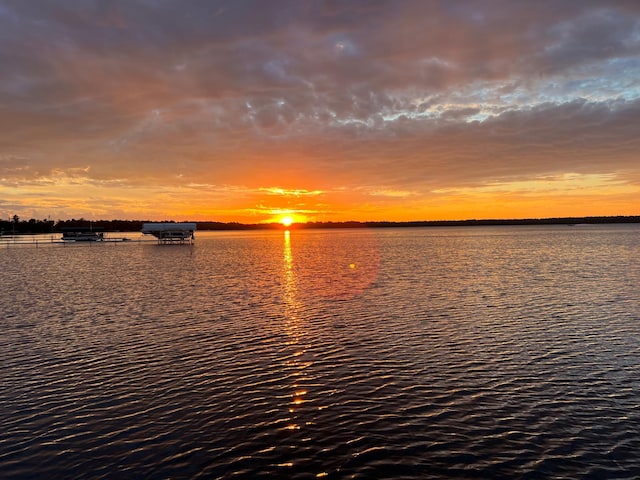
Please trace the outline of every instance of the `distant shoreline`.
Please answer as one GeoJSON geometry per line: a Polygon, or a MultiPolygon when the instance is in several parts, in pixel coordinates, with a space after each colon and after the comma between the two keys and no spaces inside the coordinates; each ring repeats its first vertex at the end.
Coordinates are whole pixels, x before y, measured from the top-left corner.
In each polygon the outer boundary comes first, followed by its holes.
{"type": "Polygon", "coordinates": [[[240,230],[263,229],[316,229],[339,228],[392,228],[425,227],[474,226],[507,226],[530,225],[565,225],[572,226],[584,224],[613,224],[620,223],[624,224],[635,223],[640,223],[640,216],[591,216],[587,217],[567,217],[531,219],[483,219],[449,220],[405,221],[368,221],[318,222],[296,223],[289,228],[277,223],[257,224],[223,223],[217,222],[196,222],[199,230],[240,230]]]}
{"type": "Polygon", "coordinates": [[[396,222],[387,221],[367,222],[312,222],[299,225],[304,228],[325,228],[335,226],[348,228],[361,226],[371,228],[418,227],[466,226],[507,226],[530,225],[565,225],[572,226],[584,224],[619,224],[640,223],[640,216],[616,216],[612,217],[567,217],[532,219],[481,219],[414,221],[396,222]]]}
{"type": "MultiPolygon", "coordinates": [[[[532,225],[566,225],[571,226],[583,224],[623,224],[640,223],[640,216],[588,216],[581,217],[534,218],[524,219],[477,219],[455,220],[395,221],[368,221],[318,222],[296,223],[287,228],[279,223],[246,224],[235,222],[227,222],[203,221],[195,222],[199,231],[270,230],[299,229],[365,228],[445,227],[468,226],[509,226],[532,225]]],[[[7,221],[0,221],[0,228],[2,235],[7,236],[23,234],[59,233],[65,228],[74,227],[93,228],[107,232],[140,231],[143,224],[150,220],[93,220],[77,219],[56,221],[32,219],[15,223],[7,221]]]]}

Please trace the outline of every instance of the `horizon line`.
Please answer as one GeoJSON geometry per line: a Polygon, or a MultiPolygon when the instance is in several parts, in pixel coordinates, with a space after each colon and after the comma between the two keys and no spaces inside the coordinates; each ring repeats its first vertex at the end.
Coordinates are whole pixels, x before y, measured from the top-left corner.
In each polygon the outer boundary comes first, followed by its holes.
{"type": "MultiPolygon", "coordinates": [[[[213,220],[186,221],[197,224],[199,230],[267,229],[272,228],[286,229],[307,228],[349,228],[366,227],[375,228],[404,227],[457,226],[544,225],[565,224],[569,225],[586,224],[640,223],[640,215],[614,215],[610,216],[579,216],[557,217],[519,218],[474,218],[455,220],[414,220],[404,221],[382,220],[377,221],[369,220],[360,221],[356,220],[340,221],[333,221],[329,220],[321,221],[295,222],[290,225],[284,225],[279,222],[242,223],[234,221],[230,222],[225,222],[213,220]]],[[[82,218],[61,220],[38,220],[34,219],[20,220],[18,224],[27,224],[34,220],[38,224],[47,223],[53,226],[71,223],[97,224],[104,223],[121,223],[125,224],[146,223],[180,223],[184,221],[168,220],[153,221],[149,220],[104,219],[94,220],[82,218]]],[[[13,224],[13,221],[2,220],[0,223],[13,224]]]]}

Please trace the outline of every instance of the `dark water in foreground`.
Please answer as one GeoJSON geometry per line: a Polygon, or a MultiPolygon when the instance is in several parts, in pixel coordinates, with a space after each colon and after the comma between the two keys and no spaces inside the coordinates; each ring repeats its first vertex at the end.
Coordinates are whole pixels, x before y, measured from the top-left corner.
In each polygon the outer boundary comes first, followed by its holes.
{"type": "Polygon", "coordinates": [[[640,226],[445,228],[229,233],[198,233],[195,246],[159,247],[151,243],[3,248],[0,305],[0,476],[4,478],[588,478],[640,478],[640,226]]]}

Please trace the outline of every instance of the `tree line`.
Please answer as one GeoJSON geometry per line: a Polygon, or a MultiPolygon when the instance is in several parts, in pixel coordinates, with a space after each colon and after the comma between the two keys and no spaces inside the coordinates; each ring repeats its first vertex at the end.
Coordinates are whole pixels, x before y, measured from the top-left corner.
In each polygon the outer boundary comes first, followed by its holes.
{"type": "Polygon", "coordinates": [[[0,220],[0,230],[3,235],[20,234],[30,234],[59,233],[65,228],[73,228],[77,227],[86,228],[94,228],[105,231],[141,231],[143,221],[119,220],[103,220],[91,221],[83,218],[66,220],[55,220],[45,219],[41,220],[35,219],[22,220],[18,215],[14,215],[10,220],[0,220]]]}
{"type": "MultiPolygon", "coordinates": [[[[153,222],[149,220],[88,220],[83,218],[63,220],[37,219],[22,220],[17,214],[8,220],[0,220],[0,234],[5,235],[58,233],[72,228],[93,229],[106,232],[134,232],[141,231],[143,223],[153,222]]],[[[275,223],[259,224],[243,224],[236,222],[229,222],[201,221],[196,223],[198,230],[241,230],[264,229],[283,228],[280,224],[275,223]]],[[[177,223],[172,220],[164,220],[163,223],[177,223]]]]}

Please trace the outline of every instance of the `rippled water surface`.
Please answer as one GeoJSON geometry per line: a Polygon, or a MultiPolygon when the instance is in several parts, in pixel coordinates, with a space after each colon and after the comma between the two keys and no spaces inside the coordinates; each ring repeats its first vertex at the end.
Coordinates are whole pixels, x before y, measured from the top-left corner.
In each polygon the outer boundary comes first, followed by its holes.
{"type": "Polygon", "coordinates": [[[195,246],[161,246],[138,243],[35,247],[2,247],[0,314],[0,476],[7,478],[585,478],[640,478],[640,226],[489,227],[226,233],[198,232],[195,246]]]}

